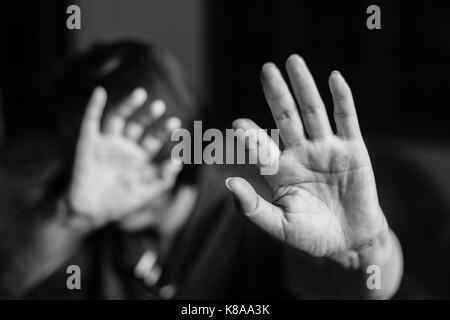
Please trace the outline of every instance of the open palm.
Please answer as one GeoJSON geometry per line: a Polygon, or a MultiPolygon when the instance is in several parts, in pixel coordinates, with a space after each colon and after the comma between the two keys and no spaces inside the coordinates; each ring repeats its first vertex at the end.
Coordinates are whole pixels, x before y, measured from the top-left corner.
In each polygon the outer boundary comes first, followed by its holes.
{"type": "MultiPolygon", "coordinates": [[[[352,258],[359,251],[388,230],[385,218],[379,206],[374,177],[369,156],[360,133],[350,89],[341,75],[337,72],[333,72],[329,80],[334,103],[334,112],[337,134],[332,133],[326,111],[313,79],[304,62],[298,55],[292,55],[287,62],[287,69],[296,100],[292,96],[288,87],[275,65],[269,63],[263,67],[262,80],[264,91],[284,144],[283,152],[267,135],[260,134],[257,141],[243,141],[256,159],[261,159],[261,150],[268,151],[272,158],[270,164],[278,169],[271,175],[264,175],[272,192],[272,204],[265,200],[257,194],[248,182],[241,178],[230,178],[226,183],[238,200],[239,206],[249,219],[274,236],[297,248],[319,257],[331,257],[341,262],[352,258]],[[296,109],[298,104],[301,116],[296,109]]],[[[246,130],[262,130],[252,121],[245,118],[234,121],[234,127],[246,130]]],[[[258,161],[260,169],[268,164],[258,161]]]]}
{"type": "MultiPolygon", "coordinates": [[[[143,140],[144,128],[163,114],[164,109],[160,101],[152,104],[149,113],[156,110],[144,125],[135,122],[127,121],[126,117],[130,117],[146,101],[146,93],[141,89],[136,89],[119,107],[116,115],[107,117],[104,133],[100,132],[100,121],[106,101],[106,92],[101,87],[94,91],[93,96],[89,104],[82,127],[74,164],[73,178],[69,194],[69,200],[72,207],[78,213],[90,216],[100,224],[115,220],[127,214],[135,212],[148,204],[156,197],[173,185],[176,175],[181,167],[174,163],[170,159],[161,165],[155,165],[151,160],[164,142],[154,137],[144,136],[147,140],[143,140]],[[151,143],[140,143],[149,140],[151,143]]],[[[167,134],[179,125],[171,121],[171,125],[166,126],[167,134]]]]}

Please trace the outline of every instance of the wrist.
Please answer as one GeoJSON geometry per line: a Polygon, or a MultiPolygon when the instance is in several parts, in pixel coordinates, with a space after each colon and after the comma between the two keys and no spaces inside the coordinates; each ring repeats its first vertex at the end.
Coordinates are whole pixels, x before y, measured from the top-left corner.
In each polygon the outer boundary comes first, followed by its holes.
{"type": "Polygon", "coordinates": [[[365,268],[371,265],[375,265],[381,267],[389,260],[392,255],[394,244],[393,232],[387,227],[380,232],[373,238],[366,243],[356,249],[360,267],[365,268]]]}
{"type": "Polygon", "coordinates": [[[82,235],[86,235],[98,229],[94,220],[88,215],[77,212],[70,203],[69,199],[65,195],[58,199],[56,205],[56,209],[58,216],[64,225],[68,228],[82,235]]]}
{"type": "Polygon", "coordinates": [[[339,263],[344,267],[350,269],[365,269],[371,265],[376,265],[380,267],[388,261],[392,254],[395,244],[393,233],[389,228],[386,221],[381,229],[381,230],[376,233],[362,243],[350,249],[333,255],[332,259],[339,263]]]}

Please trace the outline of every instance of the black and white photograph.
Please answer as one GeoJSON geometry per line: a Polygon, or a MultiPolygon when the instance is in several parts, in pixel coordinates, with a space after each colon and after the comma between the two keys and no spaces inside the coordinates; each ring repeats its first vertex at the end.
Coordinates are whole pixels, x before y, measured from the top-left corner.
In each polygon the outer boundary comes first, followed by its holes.
{"type": "Polygon", "coordinates": [[[181,320],[185,317],[203,318],[274,317],[280,300],[298,305],[305,300],[450,300],[450,3],[443,1],[214,0],[102,0],[6,1],[0,6],[0,300],[145,300],[143,308],[167,299],[177,304],[162,304],[181,320]]]}

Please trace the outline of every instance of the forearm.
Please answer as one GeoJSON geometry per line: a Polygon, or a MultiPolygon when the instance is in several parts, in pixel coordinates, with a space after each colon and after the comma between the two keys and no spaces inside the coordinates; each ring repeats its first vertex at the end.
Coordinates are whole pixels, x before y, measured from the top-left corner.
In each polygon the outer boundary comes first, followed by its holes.
{"type": "Polygon", "coordinates": [[[44,204],[34,212],[30,212],[30,217],[25,220],[11,222],[15,225],[6,226],[7,230],[2,236],[1,250],[0,287],[0,295],[5,298],[19,298],[23,296],[31,289],[42,282],[63,264],[66,259],[73,253],[89,230],[88,225],[82,218],[68,214],[66,209],[56,202],[44,204]]]}

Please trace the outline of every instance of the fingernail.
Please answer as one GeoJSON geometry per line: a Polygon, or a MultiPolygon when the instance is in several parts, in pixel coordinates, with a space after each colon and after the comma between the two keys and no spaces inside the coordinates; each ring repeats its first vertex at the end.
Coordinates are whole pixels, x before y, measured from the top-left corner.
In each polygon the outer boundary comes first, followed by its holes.
{"type": "Polygon", "coordinates": [[[226,179],[225,182],[226,187],[231,191],[232,191],[230,185],[229,186],[229,182],[231,178],[232,177],[230,177],[226,179]]]}
{"type": "Polygon", "coordinates": [[[277,66],[272,62],[268,62],[264,64],[262,68],[263,72],[265,70],[278,70],[277,66]]]}
{"type": "Polygon", "coordinates": [[[147,151],[151,152],[155,152],[158,151],[162,144],[161,141],[152,136],[149,135],[145,137],[141,143],[147,151]]]}
{"type": "Polygon", "coordinates": [[[232,127],[234,127],[234,128],[242,126],[244,123],[245,125],[245,121],[247,120],[243,119],[237,119],[232,122],[232,127]]]}
{"type": "Polygon", "coordinates": [[[172,117],[168,119],[166,123],[166,127],[168,131],[172,131],[181,127],[181,120],[179,118],[175,117],[172,117]]]}
{"type": "Polygon", "coordinates": [[[331,72],[331,75],[340,75],[340,72],[336,70],[335,70],[331,72]]]}
{"type": "Polygon", "coordinates": [[[151,108],[151,112],[154,118],[159,117],[166,111],[166,107],[164,102],[161,100],[156,100],[152,103],[151,108]]]}
{"type": "Polygon", "coordinates": [[[147,96],[147,93],[145,89],[143,88],[136,88],[133,93],[134,99],[135,99],[140,102],[142,101],[142,103],[146,100],[147,96]]]}
{"type": "Polygon", "coordinates": [[[294,60],[297,63],[304,63],[304,59],[298,54],[294,53],[289,56],[287,60],[290,61],[294,60]]]}
{"type": "Polygon", "coordinates": [[[96,96],[106,95],[106,89],[104,87],[98,86],[99,87],[95,87],[93,91],[93,95],[96,96]]]}

